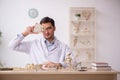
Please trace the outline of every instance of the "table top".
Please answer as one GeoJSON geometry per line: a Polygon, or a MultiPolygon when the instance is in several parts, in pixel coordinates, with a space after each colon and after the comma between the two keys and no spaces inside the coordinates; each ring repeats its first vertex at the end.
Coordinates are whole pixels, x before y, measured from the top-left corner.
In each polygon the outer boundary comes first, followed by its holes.
{"type": "Polygon", "coordinates": [[[89,69],[91,70],[84,71],[70,70],[48,70],[50,71],[46,70],[37,70],[39,71],[33,70],[12,70],[0,71],[0,75],[3,74],[117,74],[118,72],[113,70],[107,71],[95,71],[97,70],[89,69]]]}

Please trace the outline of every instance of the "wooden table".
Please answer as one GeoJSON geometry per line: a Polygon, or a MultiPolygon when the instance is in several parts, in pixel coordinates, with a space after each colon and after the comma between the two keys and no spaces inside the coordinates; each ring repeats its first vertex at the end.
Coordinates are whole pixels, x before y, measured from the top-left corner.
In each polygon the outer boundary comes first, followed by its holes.
{"type": "Polygon", "coordinates": [[[0,71],[0,80],[117,80],[117,72],[115,71],[101,71],[90,70],[86,71],[48,71],[50,72],[46,71],[0,71]]]}

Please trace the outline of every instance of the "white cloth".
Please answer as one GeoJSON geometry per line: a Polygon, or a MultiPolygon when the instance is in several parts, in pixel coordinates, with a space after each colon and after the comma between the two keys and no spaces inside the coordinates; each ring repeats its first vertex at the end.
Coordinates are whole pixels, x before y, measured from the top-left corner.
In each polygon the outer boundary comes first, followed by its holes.
{"type": "Polygon", "coordinates": [[[67,67],[66,66],[64,62],[65,58],[66,58],[67,54],[72,54],[73,59],[74,58],[72,53],[69,47],[65,44],[61,42],[56,38],[55,37],[54,44],[54,49],[50,50],[48,50],[46,45],[45,42],[45,38],[43,36],[38,39],[31,41],[24,41],[24,36],[22,34],[18,34],[14,39],[10,41],[9,46],[10,48],[16,51],[24,52],[28,54],[30,57],[33,64],[43,64],[45,62],[49,61],[57,63],[61,63],[63,67],[67,67]]]}

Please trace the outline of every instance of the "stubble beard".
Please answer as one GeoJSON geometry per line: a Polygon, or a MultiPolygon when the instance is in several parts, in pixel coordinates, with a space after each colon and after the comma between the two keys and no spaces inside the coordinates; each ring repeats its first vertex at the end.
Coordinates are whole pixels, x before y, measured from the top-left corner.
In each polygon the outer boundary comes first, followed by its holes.
{"type": "Polygon", "coordinates": [[[45,40],[52,41],[54,38],[54,33],[53,35],[49,35],[45,37],[47,39],[45,40]]]}

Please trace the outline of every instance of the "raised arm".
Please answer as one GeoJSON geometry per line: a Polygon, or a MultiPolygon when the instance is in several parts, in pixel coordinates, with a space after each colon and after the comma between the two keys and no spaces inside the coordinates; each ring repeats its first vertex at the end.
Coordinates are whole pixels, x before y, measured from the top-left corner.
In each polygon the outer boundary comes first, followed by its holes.
{"type": "Polygon", "coordinates": [[[13,50],[22,52],[29,53],[30,47],[32,43],[33,42],[27,41],[23,41],[26,36],[30,34],[34,34],[33,30],[34,28],[34,26],[30,26],[26,28],[25,31],[24,30],[21,34],[17,34],[15,37],[15,38],[12,39],[9,44],[8,47],[12,49],[13,50]]]}

